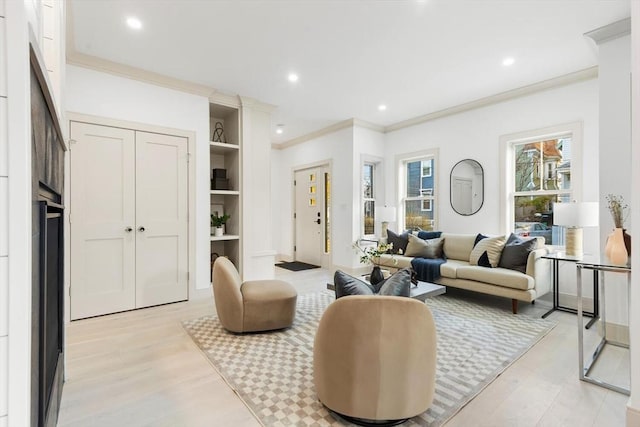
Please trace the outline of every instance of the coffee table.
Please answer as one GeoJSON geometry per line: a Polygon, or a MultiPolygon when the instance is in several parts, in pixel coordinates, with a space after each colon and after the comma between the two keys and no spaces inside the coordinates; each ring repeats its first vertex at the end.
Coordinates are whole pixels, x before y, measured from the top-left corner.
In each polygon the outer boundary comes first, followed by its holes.
{"type": "MultiPolygon", "coordinates": [[[[410,297],[424,302],[428,297],[440,295],[446,293],[446,287],[444,286],[428,282],[418,281],[417,286],[412,284],[410,290],[410,297]]],[[[327,289],[330,290],[335,291],[335,285],[332,283],[327,283],[327,289]]]]}

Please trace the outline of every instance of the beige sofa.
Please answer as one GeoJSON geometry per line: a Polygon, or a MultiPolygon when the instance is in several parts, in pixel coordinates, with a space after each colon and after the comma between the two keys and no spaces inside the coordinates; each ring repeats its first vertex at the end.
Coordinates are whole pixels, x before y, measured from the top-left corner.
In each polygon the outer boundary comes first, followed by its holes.
{"type": "MultiPolygon", "coordinates": [[[[441,278],[435,282],[444,285],[512,299],[512,306],[513,314],[517,313],[518,301],[532,302],[540,296],[545,294],[551,290],[550,261],[540,258],[547,253],[543,238],[538,238],[537,248],[529,254],[526,267],[526,273],[498,267],[492,268],[470,265],[469,260],[476,236],[475,234],[463,234],[441,233],[444,240],[443,252],[446,258],[446,263],[442,264],[440,270],[441,278]]],[[[382,255],[380,261],[381,266],[395,270],[411,266],[412,257],[397,255],[382,255]]]]}

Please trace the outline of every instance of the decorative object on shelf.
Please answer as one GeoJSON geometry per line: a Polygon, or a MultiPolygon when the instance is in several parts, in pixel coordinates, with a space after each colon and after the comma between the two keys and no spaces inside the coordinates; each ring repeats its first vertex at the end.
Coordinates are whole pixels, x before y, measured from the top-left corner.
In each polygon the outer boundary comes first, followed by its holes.
{"type": "Polygon", "coordinates": [[[608,194],[606,197],[608,210],[610,211],[615,227],[612,233],[608,236],[605,248],[605,255],[609,261],[615,264],[622,265],[628,264],[631,253],[631,239],[624,228],[624,221],[628,213],[629,206],[624,201],[623,197],[619,195],[608,194]]]}
{"type": "Polygon", "coordinates": [[[229,181],[226,176],[226,169],[212,169],[211,190],[229,190],[229,181]]]}
{"type": "Polygon", "coordinates": [[[381,206],[376,208],[376,215],[378,220],[381,221],[381,238],[385,240],[382,241],[385,242],[388,237],[388,228],[389,222],[396,222],[396,207],[381,206]]]}
{"type": "MultiPolygon", "coordinates": [[[[381,243],[377,245],[373,245],[364,247],[360,246],[359,241],[355,241],[353,245],[359,252],[359,259],[361,264],[373,264],[374,267],[369,278],[370,284],[375,285],[384,279],[384,275],[379,266],[379,260],[380,256],[389,252],[393,248],[393,244],[381,243]]],[[[397,260],[393,258],[394,265],[397,265],[397,260]]]]}
{"type": "Polygon", "coordinates": [[[210,264],[211,276],[210,281],[213,281],[213,266],[216,259],[220,256],[218,253],[214,252],[212,252],[210,258],[210,264]]]}
{"type": "Polygon", "coordinates": [[[214,232],[214,236],[219,237],[224,235],[223,227],[230,218],[230,215],[224,214],[220,216],[212,213],[211,216],[211,227],[215,227],[214,232]]]}
{"type": "Polygon", "coordinates": [[[578,203],[575,202],[571,203],[553,203],[554,225],[562,226],[566,226],[566,255],[579,258],[583,256],[583,232],[582,227],[595,227],[599,225],[599,204],[596,202],[586,202],[578,203]]]}
{"type": "MultiPolygon", "coordinates": [[[[223,216],[224,212],[224,205],[222,204],[211,204],[210,207],[210,211],[211,215],[219,216],[223,216]]],[[[215,227],[212,221],[211,224],[211,235],[215,235],[215,227]]],[[[223,235],[225,231],[223,226],[223,235]]]]}
{"type": "Polygon", "coordinates": [[[223,124],[220,122],[216,122],[214,126],[214,129],[212,137],[212,141],[215,142],[226,143],[226,140],[224,134],[223,124]]]}

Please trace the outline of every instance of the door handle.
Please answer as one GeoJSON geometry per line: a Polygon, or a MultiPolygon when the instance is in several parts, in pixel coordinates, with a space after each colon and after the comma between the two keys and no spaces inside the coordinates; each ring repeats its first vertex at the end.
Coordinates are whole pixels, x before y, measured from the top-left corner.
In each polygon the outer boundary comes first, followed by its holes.
{"type": "Polygon", "coordinates": [[[144,232],[145,231],[145,227],[141,226],[138,228],[139,233],[140,232],[144,232]]]}
{"type": "Polygon", "coordinates": [[[315,221],[317,224],[321,224],[321,219],[319,218],[315,221]]]}
{"type": "Polygon", "coordinates": [[[129,233],[130,232],[134,229],[133,228],[129,226],[125,228],[125,231],[129,233]]]}

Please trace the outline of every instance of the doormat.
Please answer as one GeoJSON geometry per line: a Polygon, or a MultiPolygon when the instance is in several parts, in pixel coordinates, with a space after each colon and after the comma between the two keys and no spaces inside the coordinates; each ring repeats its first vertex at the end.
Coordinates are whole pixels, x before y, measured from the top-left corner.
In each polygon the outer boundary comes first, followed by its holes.
{"type": "Polygon", "coordinates": [[[315,265],[297,261],[292,261],[294,262],[282,262],[274,265],[291,271],[300,271],[312,269],[320,268],[320,266],[315,265]]]}
{"type": "MultiPolygon", "coordinates": [[[[183,322],[183,327],[229,385],[250,409],[263,425],[268,427],[319,426],[342,427],[345,423],[333,417],[317,399],[313,382],[313,343],[319,321],[326,308],[334,299],[333,294],[325,292],[298,295],[296,314],[293,326],[285,330],[256,334],[234,334],[224,331],[216,316],[207,316],[183,322]]],[[[510,310],[492,307],[470,301],[443,295],[425,300],[435,319],[438,339],[435,396],[431,407],[425,412],[407,421],[402,425],[430,427],[441,426],[551,330],[557,322],[521,314],[513,315],[510,310]]]]}

